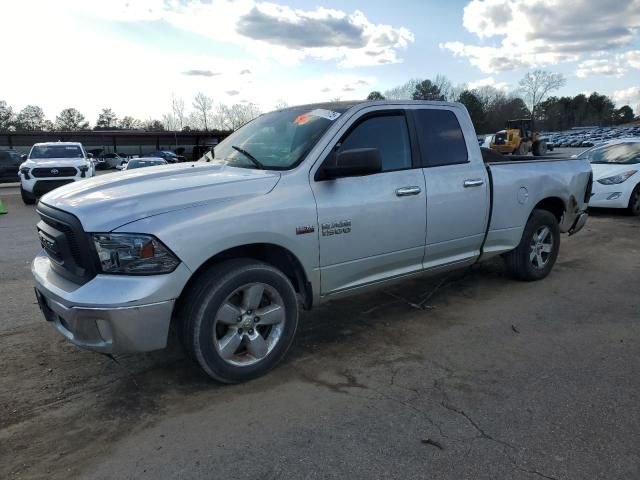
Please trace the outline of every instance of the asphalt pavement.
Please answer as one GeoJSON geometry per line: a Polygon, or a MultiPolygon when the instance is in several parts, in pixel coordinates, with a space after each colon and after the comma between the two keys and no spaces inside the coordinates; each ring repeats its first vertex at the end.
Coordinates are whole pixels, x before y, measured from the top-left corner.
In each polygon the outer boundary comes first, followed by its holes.
{"type": "Polygon", "coordinates": [[[500,258],[447,276],[412,280],[385,290],[330,303],[302,316],[301,328],[288,359],[271,374],[241,386],[221,386],[207,379],[174,341],[166,351],[109,358],[71,346],[43,320],[34,299],[28,264],[38,250],[34,208],[22,205],[19,195],[4,187],[0,195],[10,213],[0,216],[0,352],[0,478],[107,479],[117,478],[384,479],[640,479],[640,305],[640,220],[614,211],[594,212],[583,232],[563,239],[558,263],[548,279],[530,284],[507,279],[500,258]]]}

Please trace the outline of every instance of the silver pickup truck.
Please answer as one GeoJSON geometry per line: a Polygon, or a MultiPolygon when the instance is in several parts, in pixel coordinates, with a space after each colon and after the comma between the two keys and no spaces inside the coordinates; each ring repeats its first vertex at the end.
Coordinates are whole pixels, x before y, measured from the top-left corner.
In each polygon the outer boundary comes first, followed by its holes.
{"type": "Polygon", "coordinates": [[[104,353],[138,352],[164,348],[172,322],[191,356],[215,380],[235,383],[259,376],[275,366],[288,351],[297,329],[299,304],[306,309],[325,301],[417,275],[430,274],[468,266],[483,259],[503,255],[507,271],[518,280],[540,280],[549,274],[559,253],[560,233],[575,233],[584,226],[592,182],[589,162],[578,160],[491,161],[484,159],[468,114],[463,105],[437,102],[389,101],[306,105],[264,114],[236,131],[199,162],[155,167],[111,174],[64,186],[42,197],[36,209],[41,219],[37,227],[43,249],[32,263],[38,301],[47,320],[73,344],[104,353]]]}

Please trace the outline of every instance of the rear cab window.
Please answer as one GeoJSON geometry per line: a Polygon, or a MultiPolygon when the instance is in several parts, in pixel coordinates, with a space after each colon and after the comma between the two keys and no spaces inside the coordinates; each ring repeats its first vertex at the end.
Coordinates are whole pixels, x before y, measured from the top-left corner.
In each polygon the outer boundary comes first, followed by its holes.
{"type": "Polygon", "coordinates": [[[422,167],[433,167],[469,163],[469,156],[465,138],[459,122],[454,112],[450,110],[430,108],[411,110],[415,125],[420,149],[420,162],[422,167]]]}

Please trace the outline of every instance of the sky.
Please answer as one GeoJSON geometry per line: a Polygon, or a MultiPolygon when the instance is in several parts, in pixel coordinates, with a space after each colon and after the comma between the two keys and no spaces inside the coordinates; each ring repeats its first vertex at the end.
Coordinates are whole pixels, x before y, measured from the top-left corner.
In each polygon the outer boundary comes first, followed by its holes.
{"type": "Polygon", "coordinates": [[[344,100],[365,98],[371,90],[385,91],[412,78],[432,78],[441,73],[455,84],[490,85],[512,92],[525,72],[538,68],[562,73],[568,82],[557,94],[573,95],[595,91],[611,96],[618,106],[629,104],[636,110],[640,104],[640,0],[404,0],[390,1],[314,0],[278,0],[274,2],[242,0],[1,0],[0,43],[3,47],[0,98],[18,110],[29,104],[40,105],[51,120],[64,108],[77,107],[93,124],[101,108],[110,107],[121,117],[128,114],[140,119],[158,118],[170,111],[172,94],[183,99],[189,111],[194,94],[202,91],[217,103],[255,102],[265,112],[284,102],[290,105],[340,98],[344,100]]]}

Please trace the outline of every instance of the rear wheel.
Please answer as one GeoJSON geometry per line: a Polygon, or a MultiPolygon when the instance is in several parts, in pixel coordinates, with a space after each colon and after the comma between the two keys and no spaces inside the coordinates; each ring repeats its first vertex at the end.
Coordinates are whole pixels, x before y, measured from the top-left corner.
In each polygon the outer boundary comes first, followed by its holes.
{"type": "Polygon", "coordinates": [[[209,376],[222,383],[238,383],[263,375],[278,364],[290,348],[297,328],[298,314],[296,293],[290,281],[282,272],[267,264],[248,259],[237,259],[224,262],[212,268],[201,277],[196,288],[187,294],[178,313],[183,329],[183,340],[187,350],[209,376]]]}
{"type": "Polygon", "coordinates": [[[547,147],[546,142],[542,141],[543,140],[539,140],[535,142],[534,142],[532,146],[532,151],[535,157],[536,156],[544,156],[547,152],[547,147]]]}
{"type": "Polygon", "coordinates": [[[629,203],[627,210],[630,215],[636,216],[640,216],[640,183],[634,189],[632,193],[630,198],[629,203]]]}
{"type": "Polygon", "coordinates": [[[560,233],[557,219],[553,214],[545,210],[534,210],[529,219],[518,247],[504,256],[507,272],[513,277],[520,280],[533,281],[545,278],[551,271],[556,261],[559,252],[560,238],[560,233]]]}
{"type": "Polygon", "coordinates": [[[33,194],[26,191],[21,186],[20,189],[21,197],[24,203],[28,205],[32,205],[36,203],[36,198],[33,194]]]}

